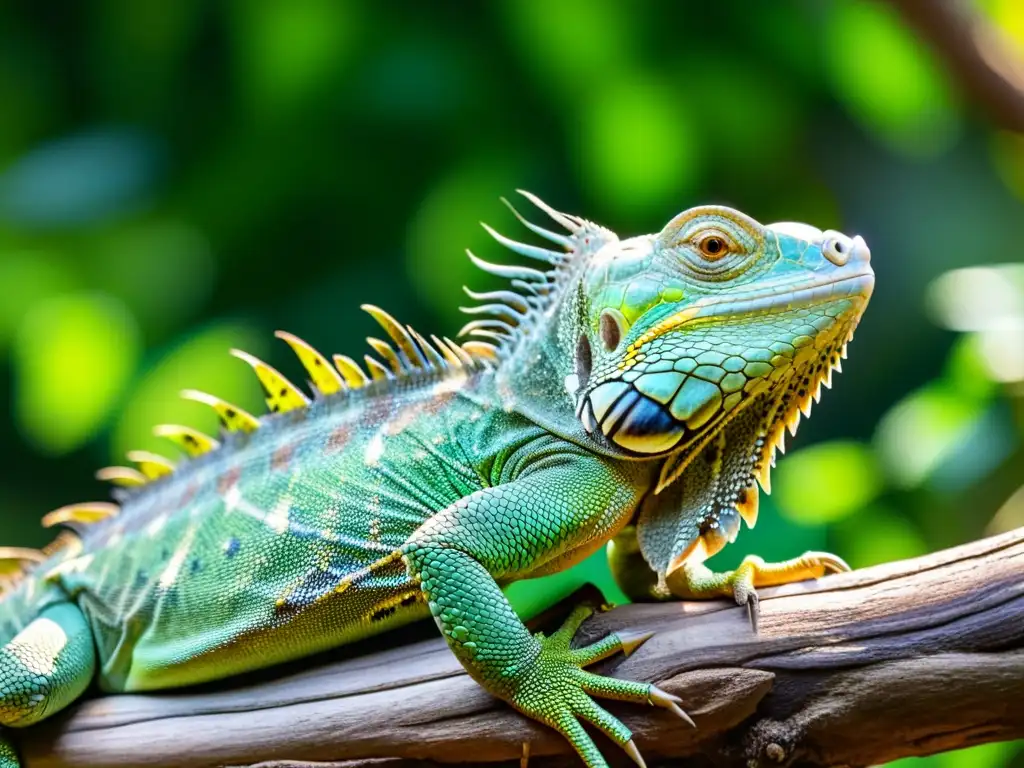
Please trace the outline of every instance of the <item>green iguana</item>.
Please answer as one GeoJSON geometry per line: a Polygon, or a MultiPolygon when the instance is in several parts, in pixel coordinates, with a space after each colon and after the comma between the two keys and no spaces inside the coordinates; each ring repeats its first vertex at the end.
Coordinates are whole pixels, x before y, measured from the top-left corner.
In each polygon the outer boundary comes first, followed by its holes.
{"type": "MultiPolygon", "coordinates": [[[[628,239],[522,194],[566,231],[557,233],[515,216],[555,249],[515,242],[487,228],[497,241],[541,267],[494,265],[468,255],[481,270],[511,280],[509,289],[475,294],[465,343],[423,336],[374,306],[365,307],[392,340],[368,339],[378,357],[328,359],[293,335],[280,333],[309,373],[315,397],[311,400],[274,368],[240,351],[265,388],[270,414],[259,418],[203,392],[183,393],[214,408],[224,427],[219,441],[183,426],[158,426],[188,457],[176,466],[154,453],[130,453],[134,467],[110,467],[97,474],[118,484],[118,504],[90,502],[57,509],[43,523],[66,528],[45,551],[0,549],[0,726],[27,727],[70,705],[95,681],[103,692],[150,691],[212,681],[326,650],[431,614],[461,664],[487,691],[562,733],[590,767],[606,763],[580,721],[595,725],[644,765],[628,729],[593,700],[605,697],[667,708],[688,722],[679,699],[647,683],[597,676],[583,667],[644,642],[647,636],[615,634],[582,649],[569,644],[590,611],[580,608],[551,636],[531,635],[501,592],[504,584],[566,569],[607,544],[615,577],[633,599],[733,597],[757,619],[756,588],[847,569],[839,557],[817,552],[774,565],[752,556],[733,572],[714,573],[703,563],[757,518],[758,482],[766,491],[775,452],[838,366],[874,286],[864,240],[791,222],[765,226],[730,208],[703,205],[678,214],[659,233],[628,239]]],[[[11,742],[0,735],[1,768],[19,765],[11,742]]]]}

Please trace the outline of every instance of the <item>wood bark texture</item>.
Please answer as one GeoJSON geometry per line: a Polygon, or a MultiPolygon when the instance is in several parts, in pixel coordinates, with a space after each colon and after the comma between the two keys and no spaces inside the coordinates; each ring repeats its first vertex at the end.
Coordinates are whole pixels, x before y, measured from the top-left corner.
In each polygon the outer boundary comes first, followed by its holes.
{"type": "MultiPolygon", "coordinates": [[[[869,766],[907,755],[923,755],[992,741],[1024,738],[1024,528],[924,557],[762,591],[760,633],[752,632],[744,609],[723,601],[627,605],[592,617],[583,627],[578,642],[588,642],[611,630],[654,631],[654,636],[628,659],[613,658],[594,669],[615,676],[651,681],[682,697],[698,728],[692,729],[662,710],[612,702],[607,705],[628,724],[649,765],[736,766],[869,766]]],[[[274,677],[173,694],[101,697],[88,700],[54,721],[21,734],[21,746],[28,768],[48,768],[348,765],[518,764],[527,742],[532,767],[580,764],[560,737],[489,696],[466,675],[439,636],[408,644],[385,648],[388,637],[277,672],[274,677]]],[[[632,765],[612,742],[595,735],[612,765],[632,765]]]]}

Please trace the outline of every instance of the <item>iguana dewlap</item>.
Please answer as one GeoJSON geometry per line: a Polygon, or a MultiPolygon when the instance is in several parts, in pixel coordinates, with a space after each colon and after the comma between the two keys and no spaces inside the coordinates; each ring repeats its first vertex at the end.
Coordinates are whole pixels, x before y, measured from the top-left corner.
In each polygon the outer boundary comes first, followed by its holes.
{"type": "MultiPolygon", "coordinates": [[[[818,576],[846,566],[835,556],[815,552],[779,565],[749,557],[735,572],[713,573],[703,562],[737,536],[742,519],[755,524],[759,483],[766,488],[775,450],[828,382],[870,297],[874,280],[864,240],[799,224],[762,225],[733,209],[711,206],[685,210],[656,234],[623,240],[586,220],[556,212],[525,194],[566,231],[560,234],[519,219],[553,248],[522,244],[491,234],[535,266],[497,266],[470,256],[483,270],[510,280],[509,289],[476,294],[464,344],[418,334],[375,307],[367,307],[391,341],[372,339],[364,367],[341,355],[330,361],[294,336],[279,334],[295,350],[314,387],[312,400],[275,369],[241,352],[265,388],[271,414],[258,418],[203,392],[185,393],[217,410],[225,429],[217,440],[182,426],[157,427],[187,455],[177,464],[150,453],[129,454],[134,466],[107,468],[99,476],[117,483],[119,504],[95,503],[62,507],[43,521],[66,528],[47,552],[0,548],[0,726],[27,727],[69,705],[95,680],[103,691],[144,691],[213,681],[359,639],[430,614],[469,674],[493,694],[563,733],[591,767],[605,763],[580,721],[592,723],[641,761],[628,729],[593,700],[604,697],[668,707],[685,719],[678,700],[649,684],[596,676],[582,667],[643,641],[614,634],[587,648],[571,649],[570,639],[589,611],[577,610],[555,636],[532,636],[500,590],[508,582],[565,569],[606,544],[615,577],[634,600],[732,595],[757,619],[755,587],[818,576]]],[[[13,749],[0,733],[0,768],[18,766],[13,749]]]]}

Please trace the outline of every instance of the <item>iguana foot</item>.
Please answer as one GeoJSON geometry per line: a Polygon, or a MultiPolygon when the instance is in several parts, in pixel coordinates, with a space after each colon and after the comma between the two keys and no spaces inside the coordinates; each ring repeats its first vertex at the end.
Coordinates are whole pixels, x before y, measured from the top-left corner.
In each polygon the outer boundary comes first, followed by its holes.
{"type": "Polygon", "coordinates": [[[712,571],[702,564],[685,563],[667,576],[667,584],[673,595],[682,598],[704,598],[722,596],[732,596],[739,605],[747,607],[749,620],[755,633],[759,629],[759,601],[756,588],[778,585],[821,577],[828,573],[848,572],[851,568],[838,556],[823,552],[808,552],[799,557],[776,563],[766,563],[761,557],[747,556],[735,570],[718,573],[712,571]]]}
{"type": "Polygon", "coordinates": [[[605,767],[606,763],[595,744],[579,722],[579,717],[592,724],[611,738],[640,766],[645,765],[628,728],[594,701],[592,697],[606,698],[658,706],[668,709],[692,726],[693,722],[680,707],[681,700],[651,684],[598,676],[582,669],[621,651],[627,655],[649,638],[652,633],[636,634],[614,633],[591,645],[581,648],[572,648],[570,644],[578,628],[594,611],[587,606],[575,609],[559,630],[548,638],[538,634],[540,652],[528,669],[522,672],[511,701],[515,708],[563,733],[590,768],[605,767]]]}

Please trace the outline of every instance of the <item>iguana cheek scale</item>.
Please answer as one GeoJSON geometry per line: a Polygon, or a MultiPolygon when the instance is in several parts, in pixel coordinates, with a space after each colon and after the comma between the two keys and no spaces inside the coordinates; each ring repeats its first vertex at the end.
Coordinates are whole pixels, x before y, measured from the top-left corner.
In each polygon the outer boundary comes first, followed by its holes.
{"type": "MultiPolygon", "coordinates": [[[[534,266],[495,265],[469,255],[481,269],[511,281],[508,289],[468,294],[474,301],[464,343],[419,334],[376,307],[365,306],[389,339],[372,338],[362,365],[342,354],[329,359],[294,335],[277,334],[294,350],[312,383],[312,397],[267,364],[241,351],[233,353],[255,370],[271,413],[260,418],[204,392],[182,393],[218,413],[224,430],[216,439],[176,424],[156,428],[185,455],[177,464],[164,456],[133,451],[130,466],[101,469],[99,477],[114,483],[116,501],[68,505],[43,518],[64,530],[46,551],[0,548],[0,726],[26,727],[68,706],[95,681],[103,691],[145,691],[209,682],[335,647],[430,614],[467,672],[488,691],[563,733],[590,767],[606,764],[581,722],[592,723],[643,764],[628,729],[594,701],[606,697],[665,707],[688,721],[678,699],[647,683],[600,677],[584,667],[642,643],[647,637],[618,633],[582,649],[569,643],[590,610],[581,607],[550,638],[529,633],[503,595],[502,585],[564,569],[606,544],[615,578],[634,600],[731,595],[756,617],[756,587],[845,569],[840,558],[817,552],[777,565],[749,557],[735,572],[713,573],[703,562],[757,519],[758,482],[766,490],[775,453],[837,366],[874,286],[864,241],[800,224],[763,225],[728,207],[703,206],[680,213],[657,234],[621,240],[608,230],[523,195],[565,231],[555,233],[513,213],[552,248],[524,244],[487,231],[534,266]]],[[[13,747],[0,734],[0,768],[17,766],[13,747]]]]}

